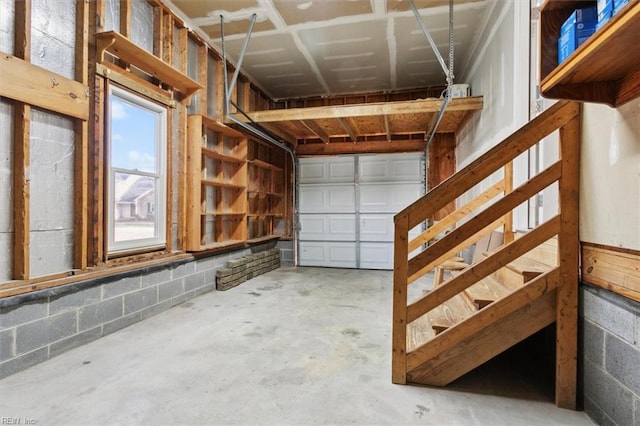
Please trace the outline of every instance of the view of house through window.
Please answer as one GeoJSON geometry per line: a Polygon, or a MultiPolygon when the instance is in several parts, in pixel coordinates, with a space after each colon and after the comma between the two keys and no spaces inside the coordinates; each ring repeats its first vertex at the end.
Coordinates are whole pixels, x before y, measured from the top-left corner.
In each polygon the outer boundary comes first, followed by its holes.
{"type": "Polygon", "coordinates": [[[111,87],[109,99],[109,220],[109,252],[157,246],[166,244],[165,222],[166,203],[165,184],[166,120],[166,109],[161,106],[126,91],[111,87]]]}

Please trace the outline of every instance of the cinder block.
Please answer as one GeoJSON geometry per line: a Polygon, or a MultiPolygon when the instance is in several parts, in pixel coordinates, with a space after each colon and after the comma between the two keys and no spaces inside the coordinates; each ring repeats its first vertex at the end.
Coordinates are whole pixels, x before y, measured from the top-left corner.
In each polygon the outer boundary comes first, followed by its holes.
{"type": "Polygon", "coordinates": [[[50,351],[49,356],[53,357],[72,349],[81,346],[102,337],[102,327],[98,326],[93,328],[71,336],[62,340],[55,342],[50,345],[50,351]]]}
{"type": "Polygon", "coordinates": [[[219,265],[219,263],[215,257],[207,257],[209,258],[200,259],[196,261],[196,272],[204,271],[215,268],[219,265]]]}
{"type": "Polygon", "coordinates": [[[13,327],[43,318],[48,315],[47,299],[42,299],[44,300],[30,302],[14,306],[0,308],[0,329],[13,327]]]}
{"type": "Polygon", "coordinates": [[[145,309],[140,312],[142,319],[145,319],[167,310],[172,307],[171,299],[169,299],[164,301],[145,309]]]}
{"type": "Polygon", "coordinates": [[[611,374],[615,378],[629,388],[635,395],[640,395],[640,349],[610,334],[605,334],[605,370],[611,374]]]}
{"type": "Polygon", "coordinates": [[[635,412],[634,416],[635,420],[634,426],[640,426],[640,395],[633,399],[635,399],[635,412]]]}
{"type": "Polygon", "coordinates": [[[161,283],[167,282],[171,280],[171,269],[162,269],[164,270],[159,270],[141,277],[141,287],[155,286],[161,283]]]}
{"type": "Polygon", "coordinates": [[[584,317],[599,325],[603,328],[620,337],[628,342],[633,344],[634,340],[634,331],[635,315],[631,312],[589,291],[583,291],[584,297],[583,309],[584,317]]]}
{"type": "Polygon", "coordinates": [[[158,302],[158,287],[149,287],[138,291],[124,295],[124,315],[127,315],[133,312],[139,311],[158,302]]]}
{"type": "Polygon", "coordinates": [[[137,322],[141,321],[142,317],[141,312],[135,312],[104,324],[102,327],[102,335],[105,336],[114,332],[120,330],[129,326],[137,322]]]}
{"type": "Polygon", "coordinates": [[[49,315],[54,315],[58,313],[64,312],[80,308],[80,307],[99,302],[101,299],[101,287],[97,285],[92,287],[84,289],[72,293],[50,298],[49,315]]]}
{"type": "Polygon", "coordinates": [[[57,341],[77,333],[77,311],[70,311],[23,325],[17,327],[16,332],[16,354],[20,355],[48,345],[53,342],[57,341]]]}
{"type": "Polygon", "coordinates": [[[129,277],[110,283],[106,283],[102,285],[103,296],[103,300],[118,296],[135,291],[141,288],[141,276],[136,276],[134,277],[129,277]]]}
{"type": "Polygon", "coordinates": [[[179,305],[195,297],[197,291],[193,290],[192,291],[186,292],[173,298],[172,301],[172,305],[175,306],[179,305]]]}
{"type": "Polygon", "coordinates": [[[205,283],[205,272],[198,272],[194,274],[184,278],[184,284],[185,292],[191,291],[203,286],[205,283]]]}
{"type": "Polygon", "coordinates": [[[79,331],[83,331],[113,320],[122,316],[123,314],[123,298],[121,295],[120,297],[109,299],[96,304],[85,306],[79,310],[79,331]]]}
{"type": "Polygon", "coordinates": [[[0,364],[0,379],[2,379],[23,370],[48,360],[49,348],[45,347],[38,350],[11,359],[0,364]]]}
{"type": "Polygon", "coordinates": [[[197,289],[196,292],[196,296],[199,296],[210,292],[216,289],[215,279],[213,282],[209,283],[202,287],[197,289]]]}
{"type": "Polygon", "coordinates": [[[14,342],[15,332],[15,328],[0,331],[0,362],[5,361],[15,356],[15,347],[14,342]]]}
{"type": "Polygon", "coordinates": [[[176,268],[172,269],[172,279],[182,278],[182,277],[193,274],[195,271],[195,266],[196,262],[190,262],[177,266],[176,268]]]}
{"type": "Polygon", "coordinates": [[[158,285],[158,301],[164,301],[172,298],[180,294],[184,293],[183,281],[184,280],[181,279],[158,285]]]}
{"type": "Polygon", "coordinates": [[[599,367],[603,367],[604,363],[604,331],[599,327],[587,319],[582,322],[583,326],[583,332],[582,341],[583,353],[586,358],[590,359],[593,363],[599,367]]]}
{"type": "Polygon", "coordinates": [[[623,425],[633,424],[633,394],[623,386],[610,375],[587,359],[584,359],[584,391],[585,397],[587,397],[602,410],[602,412],[616,424],[623,425]]]}
{"type": "Polygon", "coordinates": [[[617,426],[603,411],[596,403],[589,398],[585,396],[584,398],[584,410],[587,415],[598,425],[605,426],[617,426]]]}

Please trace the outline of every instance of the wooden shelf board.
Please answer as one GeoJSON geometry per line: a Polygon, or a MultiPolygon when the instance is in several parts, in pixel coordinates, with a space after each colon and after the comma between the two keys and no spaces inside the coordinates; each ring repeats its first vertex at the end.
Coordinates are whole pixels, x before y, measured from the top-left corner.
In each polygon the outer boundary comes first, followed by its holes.
{"type": "Polygon", "coordinates": [[[206,212],[201,214],[201,216],[243,216],[246,214],[243,212],[206,212]]]}
{"type": "Polygon", "coordinates": [[[244,160],[239,158],[219,153],[219,152],[209,148],[203,147],[202,146],[201,150],[204,155],[210,158],[227,162],[240,164],[245,162],[244,160]]]}
{"type": "Polygon", "coordinates": [[[151,53],[140,47],[119,33],[114,31],[109,31],[95,34],[97,45],[97,55],[100,63],[104,62],[104,55],[105,51],[114,55],[124,61],[134,65],[143,71],[155,77],[161,81],[173,87],[186,95],[191,95],[196,91],[205,87],[151,53]]]}
{"type": "Polygon", "coordinates": [[[251,244],[260,243],[273,240],[276,239],[280,239],[280,236],[276,235],[268,235],[266,236],[258,237],[247,240],[247,243],[251,244]]]}
{"type": "Polygon", "coordinates": [[[209,179],[202,179],[201,182],[204,185],[218,187],[236,189],[243,189],[246,187],[243,185],[236,184],[225,182],[221,182],[209,179]]]}
{"type": "Polygon", "coordinates": [[[198,250],[207,250],[216,249],[234,246],[240,245],[244,245],[245,241],[237,240],[226,240],[228,241],[211,243],[206,245],[202,245],[200,249],[198,250]]]}
{"type": "Polygon", "coordinates": [[[261,160],[255,159],[249,161],[250,164],[261,168],[278,171],[282,171],[282,169],[267,162],[261,160]]]}
{"type": "MultiPolygon", "coordinates": [[[[635,1],[628,4],[578,48],[572,55],[545,76],[543,71],[558,61],[553,62],[552,54],[557,54],[557,47],[546,49],[544,44],[541,49],[550,53],[543,59],[542,70],[541,92],[546,97],[605,103],[615,107],[640,96],[640,50],[637,46],[637,39],[640,32],[640,2],[635,1]]],[[[542,9],[542,18],[557,22],[548,25],[555,25],[580,2],[570,2],[548,1],[542,9]]],[[[548,32],[543,41],[549,44],[556,38],[556,34],[543,24],[543,30],[548,32]]]]}
{"type": "Polygon", "coordinates": [[[245,136],[240,132],[236,130],[205,115],[201,115],[203,124],[208,128],[217,132],[219,132],[231,137],[238,138],[244,138],[245,136]]]}

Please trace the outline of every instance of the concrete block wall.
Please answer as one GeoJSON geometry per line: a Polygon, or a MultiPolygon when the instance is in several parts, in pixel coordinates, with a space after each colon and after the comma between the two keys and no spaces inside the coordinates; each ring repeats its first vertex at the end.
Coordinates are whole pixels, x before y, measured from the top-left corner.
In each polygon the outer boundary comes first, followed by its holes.
{"type": "Polygon", "coordinates": [[[225,267],[227,261],[272,248],[272,245],[267,244],[211,257],[175,262],[169,265],[162,265],[93,280],[81,282],[18,296],[0,299],[0,378],[6,377],[60,354],[152,316],[197,296],[215,290],[217,270],[225,267]]]}
{"type": "Polygon", "coordinates": [[[280,249],[281,266],[294,266],[294,240],[281,240],[277,243],[276,247],[280,249]]]}
{"type": "Polygon", "coordinates": [[[600,288],[583,285],[580,293],[581,319],[581,341],[579,351],[581,355],[581,374],[585,412],[600,425],[629,425],[640,426],[640,303],[600,288]]]}

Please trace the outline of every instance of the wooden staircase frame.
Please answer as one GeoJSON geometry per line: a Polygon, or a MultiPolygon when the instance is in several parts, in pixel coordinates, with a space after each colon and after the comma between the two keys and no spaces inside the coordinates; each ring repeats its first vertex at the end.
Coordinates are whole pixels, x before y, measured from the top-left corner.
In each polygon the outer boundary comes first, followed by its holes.
{"type": "MultiPolygon", "coordinates": [[[[414,378],[429,376],[428,384],[445,385],[454,379],[444,371],[454,364],[464,372],[474,368],[482,354],[468,355],[470,348],[460,349],[468,337],[479,333],[490,339],[492,333],[503,333],[509,322],[529,320],[533,307],[541,303],[555,305],[555,318],[540,319],[540,328],[556,321],[556,337],[555,398],[557,406],[575,409],[577,370],[577,323],[579,254],[578,213],[581,105],[575,102],[560,101],[402,211],[395,215],[392,363],[392,381],[398,384],[425,383],[414,378]],[[556,267],[479,311],[466,320],[441,333],[422,345],[407,351],[407,328],[409,324],[485,277],[555,236],[558,244],[558,262],[556,267]],[[411,304],[408,304],[407,291],[409,285],[441,263],[499,227],[504,225],[505,245],[481,261],[470,266],[411,304]],[[519,238],[514,239],[511,218],[512,210],[554,182],[558,182],[559,211],[557,215],[519,238]],[[559,160],[517,188],[512,188],[512,160],[556,130],[559,130],[559,160]],[[414,239],[409,240],[409,230],[433,217],[435,213],[502,168],[505,178],[414,239]],[[410,252],[430,241],[450,225],[454,225],[461,220],[468,220],[412,258],[410,252]],[[500,194],[504,195],[479,213],[476,209],[500,194]]],[[[528,336],[505,337],[502,351],[528,336]]]]}

